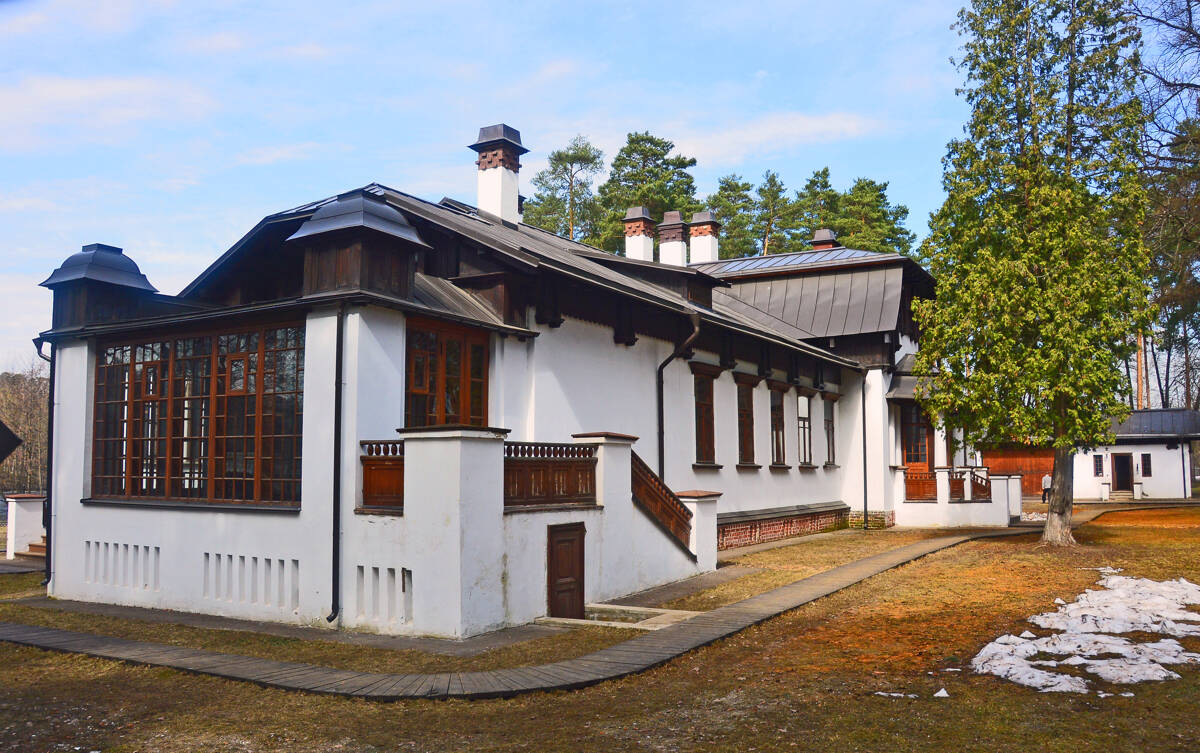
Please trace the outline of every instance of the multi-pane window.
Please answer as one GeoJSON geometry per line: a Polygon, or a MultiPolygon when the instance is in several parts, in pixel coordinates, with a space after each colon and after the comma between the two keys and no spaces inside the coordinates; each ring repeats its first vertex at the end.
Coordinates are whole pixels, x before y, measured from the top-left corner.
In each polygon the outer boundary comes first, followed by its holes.
{"type": "Polygon", "coordinates": [[[734,374],[737,390],[737,408],[738,428],[739,464],[752,466],[755,462],[754,441],[754,418],[753,414],[754,400],[754,388],[760,378],[744,374],[734,374]]]}
{"type": "Polygon", "coordinates": [[[902,407],[901,422],[901,427],[903,458],[904,465],[911,467],[923,466],[928,467],[930,463],[930,447],[931,433],[929,424],[922,410],[916,404],[909,404],[902,407]]]}
{"type": "Polygon", "coordinates": [[[93,496],[237,502],[298,503],[300,496],[304,331],[302,326],[272,326],[214,334],[205,334],[101,347],[97,357],[93,443],[93,496]]]}
{"type": "Polygon", "coordinates": [[[1100,477],[1104,475],[1104,459],[1103,455],[1097,454],[1093,456],[1093,472],[1095,477],[1100,477]]]}
{"type": "Polygon", "coordinates": [[[486,332],[436,322],[411,319],[407,333],[407,370],[406,427],[417,427],[456,424],[482,426],[486,425],[488,337],[486,332]]]}
{"type": "Polygon", "coordinates": [[[801,465],[812,465],[812,439],[811,410],[811,397],[801,394],[797,400],[798,424],[798,447],[799,461],[801,465]]]}
{"type": "Polygon", "coordinates": [[[771,429],[772,465],[786,465],[786,450],[784,412],[784,397],[787,386],[776,386],[772,384],[770,391],[770,413],[771,429]]]}
{"type": "Polygon", "coordinates": [[[1141,456],[1141,475],[1146,478],[1152,477],[1151,455],[1148,453],[1143,453],[1141,456]]]}
{"type": "Polygon", "coordinates": [[[835,407],[835,402],[827,394],[823,400],[824,414],[824,426],[827,449],[826,460],[826,464],[836,464],[835,407]]]}
{"type": "Polygon", "coordinates": [[[694,380],[696,463],[715,463],[714,381],[720,372],[719,368],[695,362],[690,364],[693,374],[694,380]]]}

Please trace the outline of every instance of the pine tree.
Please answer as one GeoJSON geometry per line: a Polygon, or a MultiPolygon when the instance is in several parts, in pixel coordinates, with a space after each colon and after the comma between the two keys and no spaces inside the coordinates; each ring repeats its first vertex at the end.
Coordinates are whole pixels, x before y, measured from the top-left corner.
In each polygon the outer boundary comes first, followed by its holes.
{"type": "Polygon", "coordinates": [[[615,254],[623,245],[623,216],[629,207],[644,206],[657,221],[665,211],[676,210],[683,212],[685,219],[693,212],[701,208],[696,200],[694,180],[688,170],[696,165],[696,159],[672,153],[675,147],[673,142],[653,136],[648,132],[629,133],[626,143],[613,159],[608,178],[598,189],[598,200],[603,212],[598,240],[601,247],[615,254]]]}
{"type": "Polygon", "coordinates": [[[807,241],[813,238],[816,230],[824,228],[833,229],[839,217],[840,193],[833,188],[830,181],[830,171],[828,166],[814,172],[802,189],[796,192],[797,220],[797,238],[807,241]]]}
{"type": "Polygon", "coordinates": [[[915,236],[903,224],[909,214],[906,206],[891,204],[886,194],[888,182],[881,183],[865,178],[858,178],[848,191],[840,195],[838,202],[838,216],[832,226],[843,245],[852,248],[883,253],[898,253],[911,256],[915,236]]]}
{"type": "Polygon", "coordinates": [[[759,252],[750,226],[754,215],[755,201],[752,195],[753,185],[736,174],[730,174],[719,179],[717,191],[706,198],[706,207],[714,212],[717,218],[722,224],[720,231],[720,258],[734,258],[752,256],[759,252]]]}
{"type": "Polygon", "coordinates": [[[574,240],[583,240],[596,235],[595,224],[598,214],[590,180],[603,169],[603,153],[581,135],[573,138],[565,148],[553,151],[549,154],[547,167],[536,174],[532,181],[537,190],[535,196],[525,202],[523,218],[525,222],[574,240]]]}
{"type": "Polygon", "coordinates": [[[789,250],[796,227],[797,207],[788,196],[787,190],[777,173],[769,170],[764,173],[763,180],[756,192],[755,212],[751,227],[762,254],[785,253],[789,250]]]}
{"type": "Polygon", "coordinates": [[[1146,198],[1137,173],[1138,145],[1144,127],[1141,107],[1134,94],[1138,68],[1138,34],[1118,0],[975,0],[960,13],[957,28],[966,38],[960,67],[968,77],[964,93],[972,112],[963,138],[950,142],[944,164],[945,203],[933,216],[927,245],[938,297],[914,305],[923,334],[917,369],[924,377],[924,409],[962,429],[967,443],[1026,442],[1054,447],[1053,491],[1043,541],[1071,544],[1073,452],[1110,441],[1110,418],[1123,418],[1125,381],[1117,367],[1130,353],[1135,333],[1148,323],[1147,251],[1140,236],[1146,198]]]}

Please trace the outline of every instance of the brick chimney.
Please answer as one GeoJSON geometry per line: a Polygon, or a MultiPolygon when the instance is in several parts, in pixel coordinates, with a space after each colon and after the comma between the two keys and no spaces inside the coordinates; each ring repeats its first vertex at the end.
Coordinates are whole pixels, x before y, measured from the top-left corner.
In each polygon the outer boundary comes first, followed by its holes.
{"type": "Polygon", "coordinates": [[[718,236],[720,225],[711,211],[705,210],[693,214],[689,224],[690,240],[690,262],[693,264],[715,262],[719,259],[719,243],[718,236]]]}
{"type": "Polygon", "coordinates": [[[659,250],[659,261],[664,264],[669,264],[679,266],[687,266],[687,236],[688,224],[684,222],[679,211],[669,211],[664,214],[663,221],[659,224],[658,229],[660,243],[659,250]]]}
{"type": "Polygon", "coordinates": [[[654,261],[654,239],[656,226],[645,207],[638,206],[629,208],[623,220],[625,231],[625,254],[627,258],[645,261],[654,261]]]}
{"type": "Polygon", "coordinates": [[[838,247],[842,244],[838,243],[836,234],[832,230],[825,228],[815,230],[814,236],[810,243],[813,250],[825,250],[838,247]]]}
{"type": "Polygon", "coordinates": [[[514,224],[520,222],[519,194],[518,189],[519,157],[529,151],[521,143],[519,131],[505,124],[498,124],[480,129],[478,140],[469,147],[478,153],[477,208],[482,212],[514,224]]]}

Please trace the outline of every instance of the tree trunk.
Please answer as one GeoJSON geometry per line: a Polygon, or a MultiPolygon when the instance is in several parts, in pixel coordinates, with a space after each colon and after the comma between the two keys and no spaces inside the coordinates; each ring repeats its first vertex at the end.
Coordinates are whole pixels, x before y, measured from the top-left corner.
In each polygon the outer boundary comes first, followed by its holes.
{"type": "Polygon", "coordinates": [[[1076,544],[1071,529],[1073,498],[1073,477],[1074,451],[1069,448],[1055,448],[1052,486],[1046,522],[1041,542],[1061,546],[1072,546],[1076,544]]]}

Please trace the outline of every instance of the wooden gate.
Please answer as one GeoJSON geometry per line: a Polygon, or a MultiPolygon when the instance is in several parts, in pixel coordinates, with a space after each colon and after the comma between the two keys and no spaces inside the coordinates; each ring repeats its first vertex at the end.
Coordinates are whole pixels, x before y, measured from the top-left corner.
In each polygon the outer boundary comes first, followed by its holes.
{"type": "Polygon", "coordinates": [[[584,545],[585,527],[583,523],[548,526],[547,576],[548,590],[548,616],[580,619],[584,618],[584,545]]]}
{"type": "Polygon", "coordinates": [[[1053,448],[1037,448],[1017,447],[982,451],[982,464],[988,467],[990,475],[1005,475],[1022,474],[1022,494],[1026,496],[1041,497],[1041,480],[1044,475],[1053,471],[1054,453],[1053,448]]]}

